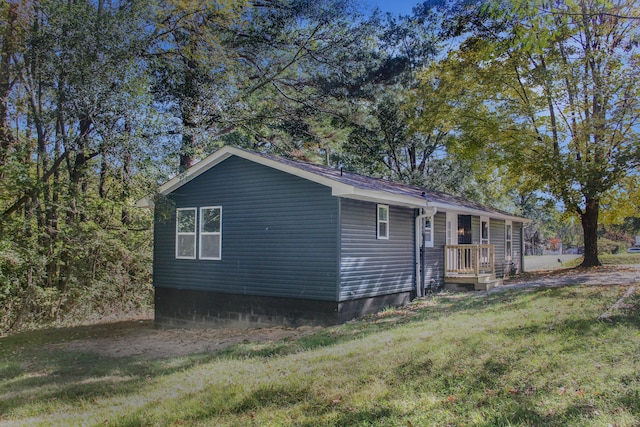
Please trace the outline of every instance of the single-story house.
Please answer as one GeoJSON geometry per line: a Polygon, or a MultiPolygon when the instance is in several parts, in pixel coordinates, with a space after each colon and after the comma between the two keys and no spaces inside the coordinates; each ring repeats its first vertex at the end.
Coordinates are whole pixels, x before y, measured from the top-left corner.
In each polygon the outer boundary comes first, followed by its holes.
{"type": "Polygon", "coordinates": [[[391,306],[398,306],[422,295],[431,285],[464,286],[486,289],[506,275],[519,272],[523,264],[523,229],[526,219],[453,196],[416,187],[363,176],[324,166],[286,159],[227,146],[218,150],[185,172],[162,185],[155,200],[143,199],[138,205],[155,206],[153,283],[155,288],[155,318],[157,324],[175,326],[336,324],[391,306]]]}

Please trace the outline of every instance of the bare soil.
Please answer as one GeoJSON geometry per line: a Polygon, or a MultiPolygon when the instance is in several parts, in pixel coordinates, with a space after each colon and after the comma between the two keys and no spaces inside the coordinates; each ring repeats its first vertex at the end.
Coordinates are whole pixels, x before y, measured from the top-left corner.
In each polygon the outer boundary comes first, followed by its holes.
{"type": "Polygon", "coordinates": [[[278,327],[247,329],[222,328],[216,329],[155,329],[152,318],[132,321],[103,324],[99,336],[92,338],[75,340],[64,343],[52,345],[51,349],[95,353],[103,356],[115,358],[137,356],[153,359],[158,358],[167,358],[199,353],[219,351],[229,346],[244,343],[251,343],[256,344],[290,339],[294,340],[317,331],[321,327],[306,327],[292,328],[278,327]]]}
{"type": "MultiPolygon", "coordinates": [[[[287,339],[295,340],[318,331],[322,327],[307,327],[291,328],[279,327],[248,329],[221,328],[217,329],[155,329],[152,319],[138,319],[130,321],[105,323],[90,326],[91,330],[90,338],[75,339],[64,343],[50,345],[51,350],[61,350],[89,352],[115,358],[135,356],[152,359],[173,357],[199,353],[220,351],[228,346],[245,343],[259,344],[287,339]]],[[[513,289],[564,286],[576,284],[591,285],[630,285],[640,282],[640,265],[626,265],[622,266],[609,266],[592,269],[566,269],[520,276],[509,281],[505,285],[492,289],[491,293],[513,289]]]]}

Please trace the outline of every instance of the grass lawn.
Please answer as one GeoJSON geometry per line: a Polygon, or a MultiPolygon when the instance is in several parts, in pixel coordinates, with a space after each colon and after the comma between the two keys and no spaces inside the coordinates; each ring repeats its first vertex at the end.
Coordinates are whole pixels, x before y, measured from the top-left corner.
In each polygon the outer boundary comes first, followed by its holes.
{"type": "Polygon", "coordinates": [[[299,339],[259,344],[243,343],[214,354],[201,354],[163,359],[102,357],[88,353],[65,351],[62,342],[101,335],[99,326],[29,332],[0,339],[0,425],[88,425],[141,426],[154,425],[263,426],[640,426],[640,289],[606,322],[597,320],[629,287],[616,285],[508,291],[492,294],[445,294],[417,301],[403,309],[390,309],[368,319],[323,329],[299,339]]]}

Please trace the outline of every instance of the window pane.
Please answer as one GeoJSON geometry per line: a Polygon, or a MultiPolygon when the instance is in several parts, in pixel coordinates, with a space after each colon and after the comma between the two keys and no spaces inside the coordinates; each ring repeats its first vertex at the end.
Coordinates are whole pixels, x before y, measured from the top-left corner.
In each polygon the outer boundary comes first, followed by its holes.
{"type": "Polygon", "coordinates": [[[178,210],[177,213],[178,232],[190,232],[195,233],[195,217],[196,213],[195,209],[191,210],[178,210]]]}
{"type": "Polygon", "coordinates": [[[220,232],[220,208],[214,208],[210,209],[202,209],[201,228],[201,232],[220,232]]]}
{"type": "Polygon", "coordinates": [[[380,237],[387,237],[387,224],[385,223],[380,223],[379,226],[379,231],[378,233],[380,237]]]}
{"type": "Polygon", "coordinates": [[[387,221],[387,208],[383,207],[382,207],[377,208],[379,209],[378,217],[379,221],[387,221]]]}
{"type": "Polygon", "coordinates": [[[201,239],[200,258],[220,258],[220,235],[201,235],[201,239]]]}
{"type": "Polygon", "coordinates": [[[177,235],[177,257],[188,257],[192,258],[195,257],[195,235],[177,235]]]}
{"type": "Polygon", "coordinates": [[[506,232],[507,237],[505,237],[509,240],[511,240],[512,231],[512,227],[511,225],[507,225],[506,232]]]}

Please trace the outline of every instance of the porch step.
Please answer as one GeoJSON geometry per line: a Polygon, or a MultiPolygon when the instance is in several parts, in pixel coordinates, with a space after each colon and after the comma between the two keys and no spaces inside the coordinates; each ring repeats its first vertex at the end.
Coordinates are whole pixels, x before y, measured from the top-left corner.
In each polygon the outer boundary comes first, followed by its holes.
{"type": "Polygon", "coordinates": [[[492,274],[484,274],[477,276],[450,276],[445,278],[445,289],[452,291],[467,291],[471,290],[482,291],[489,290],[495,287],[503,284],[503,279],[497,278],[492,274]]]}
{"type": "Polygon", "coordinates": [[[501,286],[503,284],[503,280],[498,278],[494,278],[485,282],[475,284],[474,289],[474,290],[479,291],[487,291],[497,286],[501,286]]]}

